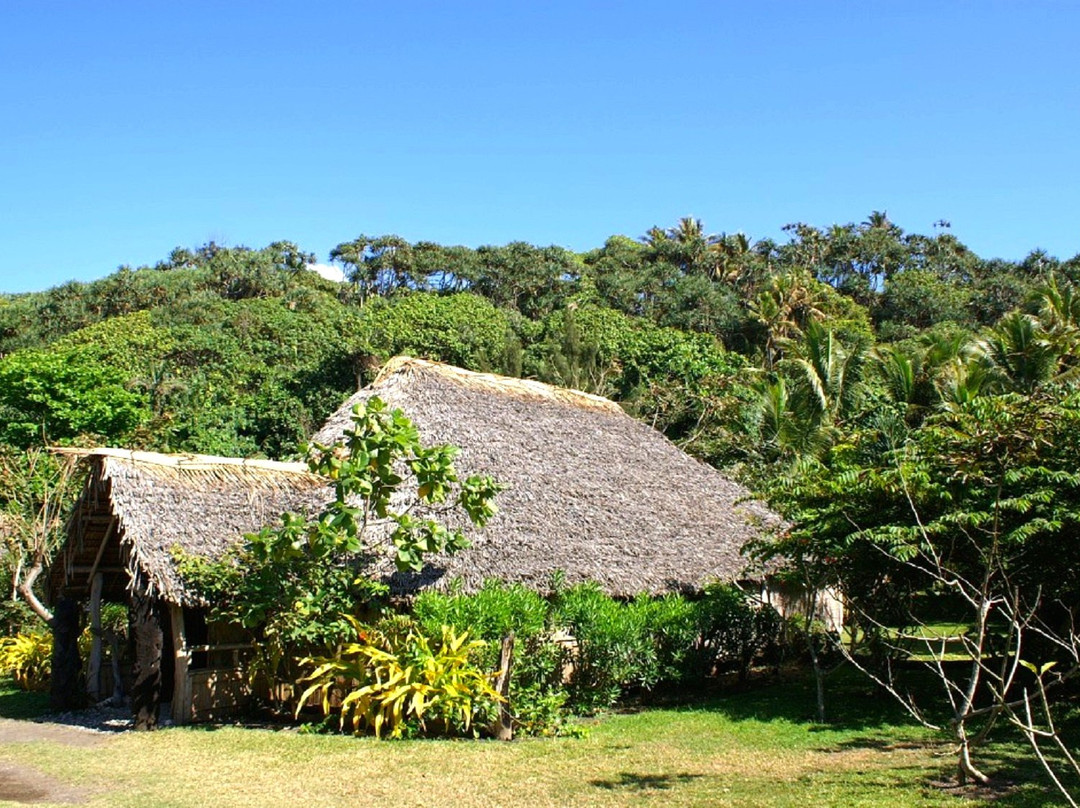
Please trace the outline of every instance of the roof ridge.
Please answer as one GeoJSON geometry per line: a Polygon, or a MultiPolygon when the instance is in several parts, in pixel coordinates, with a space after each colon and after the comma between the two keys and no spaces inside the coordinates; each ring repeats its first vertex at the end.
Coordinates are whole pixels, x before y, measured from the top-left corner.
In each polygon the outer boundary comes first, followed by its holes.
{"type": "Polygon", "coordinates": [[[164,453],[107,447],[90,448],[74,447],[50,447],[50,451],[56,454],[84,457],[98,457],[118,459],[134,463],[166,467],[177,469],[196,469],[227,466],[296,474],[313,475],[306,463],[280,461],[252,458],[238,458],[190,453],[164,453]]]}
{"type": "Polygon", "coordinates": [[[468,370],[444,363],[400,355],[387,360],[368,389],[374,391],[395,377],[408,375],[416,372],[429,373],[469,389],[524,398],[553,401],[586,409],[596,410],[629,417],[617,403],[605,397],[571,388],[561,387],[531,379],[526,379],[468,370]]]}

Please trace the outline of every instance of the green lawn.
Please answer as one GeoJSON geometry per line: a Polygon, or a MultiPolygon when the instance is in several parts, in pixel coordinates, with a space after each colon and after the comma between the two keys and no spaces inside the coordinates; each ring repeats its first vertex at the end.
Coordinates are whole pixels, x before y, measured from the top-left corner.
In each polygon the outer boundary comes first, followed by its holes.
{"type": "MultiPolygon", "coordinates": [[[[588,722],[588,736],[582,739],[526,740],[505,744],[489,741],[413,741],[391,742],[234,727],[168,729],[154,733],[113,736],[94,746],[71,746],[53,741],[0,744],[0,768],[30,767],[62,784],[77,784],[90,805],[137,806],[327,806],[367,804],[418,806],[680,806],[959,806],[1050,806],[1061,802],[1042,787],[1038,772],[1026,764],[1022,746],[998,745],[981,759],[1003,787],[996,791],[959,793],[941,785],[952,774],[948,751],[922,731],[905,724],[889,702],[871,693],[859,679],[842,679],[830,705],[836,721],[826,727],[812,724],[813,700],[809,685],[802,681],[704,700],[689,706],[655,708],[609,715],[588,722]]],[[[0,712],[11,705],[0,694],[0,712]]]]}

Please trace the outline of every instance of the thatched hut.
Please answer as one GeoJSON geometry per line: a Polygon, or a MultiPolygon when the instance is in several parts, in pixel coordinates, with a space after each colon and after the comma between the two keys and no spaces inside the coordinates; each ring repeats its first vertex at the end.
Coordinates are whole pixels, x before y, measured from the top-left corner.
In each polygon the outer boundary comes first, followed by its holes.
{"type": "MultiPolygon", "coordinates": [[[[278,520],[283,512],[319,507],[327,498],[325,481],[309,473],[305,464],[191,455],[170,455],[114,449],[57,450],[80,455],[89,467],[87,482],[69,520],[67,539],[52,567],[50,579],[53,600],[88,601],[92,626],[99,620],[101,601],[130,604],[136,654],[131,692],[145,724],[157,721],[157,702],[170,702],[172,719],[178,723],[215,718],[240,705],[247,697],[247,680],[238,655],[249,645],[228,633],[228,627],[205,623],[203,606],[186,590],[174,556],[176,550],[215,558],[246,534],[278,520]]],[[[86,687],[92,699],[104,693],[98,641],[86,671],[86,687]]]]}
{"type": "MultiPolygon", "coordinates": [[[[735,580],[748,575],[741,547],[778,519],[742,487],[678,449],[657,431],[635,421],[608,399],[530,381],[476,373],[422,360],[399,358],[388,363],[374,383],[349,399],[312,439],[325,444],[338,440],[349,426],[352,407],[375,394],[411,417],[426,444],[449,443],[462,449],[455,465],[464,474],[490,474],[507,487],[498,497],[499,512],[483,530],[470,532],[472,547],[453,557],[433,557],[420,574],[394,573],[389,546],[375,569],[399,595],[458,582],[468,591],[492,577],[545,589],[556,572],[569,583],[594,579],[613,595],[695,590],[711,580],[735,580]]],[[[208,717],[238,698],[243,689],[240,671],[229,662],[235,641],[206,625],[176,571],[174,548],[211,557],[288,510],[314,509],[330,498],[329,488],[300,464],[106,450],[85,452],[92,473],[71,520],[68,541],[52,571],[53,593],[81,599],[129,600],[145,629],[137,667],[154,682],[155,654],[169,661],[160,675],[165,700],[172,693],[173,718],[180,722],[208,717]]]]}
{"type": "Polygon", "coordinates": [[[471,372],[428,361],[399,357],[389,362],[374,383],[350,397],[311,439],[327,445],[341,438],[355,406],[375,395],[412,418],[425,443],[451,443],[462,450],[455,464],[463,474],[489,474],[508,487],[498,497],[499,512],[482,531],[471,532],[472,547],[455,557],[434,558],[421,574],[392,574],[388,555],[381,569],[397,592],[409,592],[459,581],[466,591],[480,587],[486,578],[500,578],[544,589],[558,570],[570,584],[591,579],[615,596],[695,590],[710,580],[732,580],[742,576],[748,563],[740,548],[778,518],[761,503],[748,500],[749,491],[677,448],[660,433],[628,416],[616,403],[601,397],[532,381],[471,372]]]}

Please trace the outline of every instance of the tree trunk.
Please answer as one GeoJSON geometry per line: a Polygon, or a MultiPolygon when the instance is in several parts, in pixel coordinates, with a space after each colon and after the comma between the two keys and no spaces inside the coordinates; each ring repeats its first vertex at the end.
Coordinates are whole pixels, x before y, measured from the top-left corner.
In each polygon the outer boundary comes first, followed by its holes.
{"type": "Polygon", "coordinates": [[[135,641],[136,657],[134,665],[134,681],[132,691],[132,706],[135,716],[135,730],[151,730],[156,727],[161,699],[162,680],[161,669],[163,642],[162,628],[153,600],[141,593],[133,593],[132,601],[133,628],[135,641]]]}
{"type": "Polygon", "coordinates": [[[826,705],[825,680],[826,673],[821,665],[819,656],[817,652],[812,652],[812,658],[815,681],[816,697],[817,722],[822,724],[827,722],[826,705]]]}
{"type": "Polygon", "coordinates": [[[966,785],[969,779],[981,784],[987,784],[990,778],[974,766],[971,757],[971,742],[962,723],[957,725],[956,736],[959,745],[958,756],[958,781],[960,785],[966,785]]]}
{"type": "Polygon", "coordinates": [[[80,685],[81,662],[78,649],[79,625],[79,610],[77,602],[67,597],[61,597],[57,604],[50,623],[53,634],[52,669],[50,697],[50,705],[52,709],[62,711],[70,710],[82,706],[83,689],[80,685]]]}

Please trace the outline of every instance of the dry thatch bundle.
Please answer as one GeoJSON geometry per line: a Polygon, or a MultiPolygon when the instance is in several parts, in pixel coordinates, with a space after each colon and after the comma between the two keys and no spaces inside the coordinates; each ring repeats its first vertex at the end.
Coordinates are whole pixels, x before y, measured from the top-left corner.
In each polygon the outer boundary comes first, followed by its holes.
{"type": "MultiPolygon", "coordinates": [[[[760,503],[747,500],[748,491],[680,450],[655,430],[635,421],[608,399],[531,381],[481,374],[402,356],[388,363],[374,383],[349,399],[313,438],[320,443],[333,443],[351,426],[351,408],[375,394],[413,419],[425,444],[450,443],[462,449],[456,462],[460,475],[489,474],[508,487],[497,498],[499,512],[483,530],[471,531],[472,547],[454,557],[433,557],[422,573],[395,573],[388,547],[375,569],[399,595],[460,580],[468,591],[492,577],[545,589],[554,573],[563,572],[568,584],[593,579],[615,596],[695,589],[709,581],[741,578],[747,565],[739,549],[778,518],[760,503]]],[[[122,597],[124,585],[140,587],[175,604],[188,600],[172,559],[173,547],[214,558],[247,533],[277,521],[283,511],[316,510],[332,496],[324,481],[299,464],[99,449],[79,451],[91,465],[91,476],[70,523],[68,543],[53,572],[53,588],[84,589],[95,570],[107,573],[106,597],[122,597]]]]}

